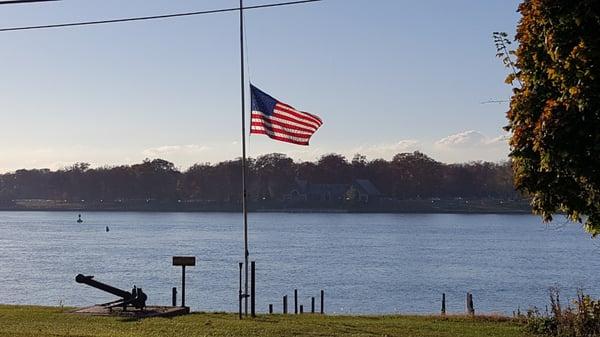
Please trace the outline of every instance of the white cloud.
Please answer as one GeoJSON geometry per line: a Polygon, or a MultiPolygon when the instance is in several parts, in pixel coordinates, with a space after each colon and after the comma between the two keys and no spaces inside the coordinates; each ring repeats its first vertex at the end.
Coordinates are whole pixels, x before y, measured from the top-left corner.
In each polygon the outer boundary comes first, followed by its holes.
{"type": "MultiPolygon", "coordinates": [[[[44,168],[59,169],[77,162],[88,162],[94,167],[109,165],[118,165],[139,163],[145,158],[161,158],[172,162],[184,169],[196,163],[210,162],[214,163],[225,160],[230,160],[240,156],[239,143],[227,140],[219,142],[211,142],[200,145],[196,144],[180,145],[167,145],[148,148],[111,148],[80,146],[56,147],[5,147],[0,150],[0,172],[12,171],[23,168],[44,168]]],[[[288,144],[276,142],[252,142],[248,148],[248,155],[255,158],[261,155],[275,152],[283,153],[296,160],[305,161],[314,161],[328,153],[338,153],[344,155],[349,161],[357,153],[364,155],[370,160],[382,158],[389,161],[396,153],[420,151],[439,161],[450,163],[474,161],[478,160],[495,161],[506,160],[509,151],[507,134],[494,137],[489,137],[479,131],[469,130],[450,135],[439,140],[409,139],[377,143],[350,144],[346,147],[335,147],[315,144],[308,147],[292,146],[288,144]]]]}
{"type": "MultiPolygon", "coordinates": [[[[292,158],[303,161],[313,161],[317,160],[322,156],[327,153],[331,153],[333,151],[329,151],[320,147],[315,147],[310,146],[306,147],[298,147],[294,149],[287,151],[280,151],[278,152],[283,153],[292,158]]],[[[265,154],[267,153],[262,153],[265,154]]]]}
{"type": "Polygon", "coordinates": [[[436,142],[436,146],[437,145],[452,147],[469,147],[475,145],[480,145],[485,143],[486,139],[485,135],[480,132],[473,130],[466,131],[451,135],[441,139],[436,142]]]}
{"type": "Polygon", "coordinates": [[[506,134],[507,135],[502,135],[488,140],[486,143],[491,145],[494,144],[500,144],[504,145],[508,144],[510,137],[510,135],[506,134]]]}
{"type": "Polygon", "coordinates": [[[191,144],[189,145],[170,145],[151,148],[145,150],[141,153],[147,157],[174,156],[172,155],[179,156],[196,155],[200,153],[205,152],[211,149],[210,147],[201,145],[191,144]]]}
{"type": "Polygon", "coordinates": [[[490,138],[478,131],[472,130],[468,130],[456,134],[450,135],[439,140],[434,144],[437,146],[450,148],[461,149],[485,146],[502,145],[506,145],[508,140],[509,135],[501,135],[494,138],[490,138]]]}
{"type": "Polygon", "coordinates": [[[431,150],[432,155],[437,159],[446,162],[460,162],[484,160],[485,161],[495,161],[506,160],[508,155],[509,150],[508,143],[509,135],[506,134],[495,137],[489,137],[483,133],[475,130],[467,130],[443,138],[433,143],[431,150]]]}
{"type": "Polygon", "coordinates": [[[396,154],[404,152],[410,152],[420,150],[421,144],[418,140],[409,139],[407,140],[403,140],[393,143],[384,143],[366,146],[360,146],[355,148],[350,151],[350,155],[353,155],[357,153],[367,156],[368,158],[375,159],[381,158],[386,159],[390,159],[396,154]]]}

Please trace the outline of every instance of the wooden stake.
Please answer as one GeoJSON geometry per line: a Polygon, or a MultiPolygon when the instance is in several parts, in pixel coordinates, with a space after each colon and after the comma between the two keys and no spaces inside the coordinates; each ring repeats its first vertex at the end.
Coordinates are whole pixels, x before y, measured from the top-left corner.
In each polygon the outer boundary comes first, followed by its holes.
{"type": "Polygon", "coordinates": [[[442,295],[442,301],[441,314],[442,316],[446,315],[446,297],[444,292],[442,295]]]}

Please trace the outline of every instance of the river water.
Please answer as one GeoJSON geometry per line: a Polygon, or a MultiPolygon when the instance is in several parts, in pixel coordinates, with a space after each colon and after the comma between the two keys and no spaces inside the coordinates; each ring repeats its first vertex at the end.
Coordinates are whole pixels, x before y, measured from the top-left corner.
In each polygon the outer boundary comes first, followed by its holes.
{"type": "MultiPolygon", "coordinates": [[[[593,295],[600,294],[600,242],[591,238],[578,226],[560,219],[549,225],[542,224],[538,217],[527,215],[385,214],[313,214],[251,213],[249,217],[251,260],[256,260],[257,310],[264,313],[272,302],[276,311],[281,311],[281,297],[287,294],[293,309],[293,289],[299,289],[299,301],[308,311],[311,297],[315,296],[319,310],[319,290],[325,290],[325,310],[329,313],[439,313],[442,293],[446,293],[448,312],[464,312],[466,291],[473,293],[476,312],[511,314],[516,308],[546,307],[549,287],[559,287],[564,297],[573,297],[580,288],[593,295]]],[[[198,264],[187,269],[186,304],[196,311],[237,311],[238,264],[243,258],[242,216],[234,213],[160,213],[84,212],[82,225],[76,222],[77,212],[0,212],[0,303],[81,306],[111,301],[113,296],[74,281],[76,274],[94,275],[97,280],[128,290],[135,284],[148,294],[150,304],[170,305],[172,287],[180,287],[181,269],[172,265],[172,255],[195,255],[198,264]]]]}

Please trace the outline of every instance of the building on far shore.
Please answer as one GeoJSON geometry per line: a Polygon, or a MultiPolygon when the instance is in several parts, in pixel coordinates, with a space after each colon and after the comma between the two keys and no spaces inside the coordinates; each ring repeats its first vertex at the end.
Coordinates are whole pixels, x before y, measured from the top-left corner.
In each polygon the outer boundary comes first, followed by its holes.
{"type": "Polygon", "coordinates": [[[382,195],[378,188],[370,181],[365,179],[359,179],[355,180],[350,184],[323,184],[309,183],[309,181],[297,179],[294,188],[284,196],[284,200],[294,202],[334,202],[357,201],[364,203],[372,202],[378,200],[382,195]]]}

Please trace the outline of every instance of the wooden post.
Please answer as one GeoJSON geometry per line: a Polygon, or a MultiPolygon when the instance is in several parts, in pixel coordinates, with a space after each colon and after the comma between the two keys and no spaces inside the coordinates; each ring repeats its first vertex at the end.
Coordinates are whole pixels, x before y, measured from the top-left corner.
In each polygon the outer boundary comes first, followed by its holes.
{"type": "Polygon", "coordinates": [[[446,313],[446,297],[444,292],[442,295],[442,301],[441,314],[443,317],[446,313]]]}
{"type": "Polygon", "coordinates": [[[304,310],[303,309],[303,305],[300,305],[300,314],[303,314],[304,310]]]}
{"type": "Polygon", "coordinates": [[[251,264],[251,317],[256,317],[255,305],[256,305],[255,281],[255,261],[252,261],[251,264]]]}
{"type": "Polygon", "coordinates": [[[468,314],[473,316],[475,313],[472,294],[468,292],[467,295],[466,303],[467,311],[468,314]]]}
{"type": "Polygon", "coordinates": [[[320,313],[323,314],[324,314],[325,310],[324,309],[324,292],[322,289],[320,292],[320,313]]]}
{"type": "Polygon", "coordinates": [[[311,313],[313,313],[314,315],[315,311],[315,297],[311,297],[311,313]]]}
{"type": "Polygon", "coordinates": [[[288,298],[286,294],[284,297],[283,295],[283,314],[287,314],[288,312],[288,298]]]}
{"type": "Polygon", "coordinates": [[[469,300],[470,298],[469,299],[470,295],[468,291],[466,294],[466,313],[469,314],[470,314],[469,300]]]}
{"type": "Polygon", "coordinates": [[[177,303],[177,289],[178,288],[174,287],[172,289],[172,306],[175,307],[176,307],[177,303]]]}
{"type": "Polygon", "coordinates": [[[296,314],[298,314],[298,291],[296,288],[294,291],[294,309],[295,307],[294,312],[296,314]]]}
{"type": "Polygon", "coordinates": [[[273,314],[273,304],[269,304],[269,314],[273,314]]]}

